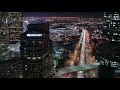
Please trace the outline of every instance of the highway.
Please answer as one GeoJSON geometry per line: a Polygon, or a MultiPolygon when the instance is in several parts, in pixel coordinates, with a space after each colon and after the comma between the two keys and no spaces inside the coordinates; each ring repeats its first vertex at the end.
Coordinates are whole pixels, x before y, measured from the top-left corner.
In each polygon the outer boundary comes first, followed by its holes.
{"type": "MultiPolygon", "coordinates": [[[[80,59],[81,46],[83,39],[84,34],[82,31],[78,42],[78,43],[75,44],[75,47],[74,51],[69,53],[69,60],[67,60],[64,64],[64,68],[62,69],[63,71],[65,69],[66,71],[66,67],[72,67],[76,65],[79,65],[80,59]]],[[[65,75],[60,75],[58,74],[60,78],[71,78],[71,76],[72,78],[71,73],[66,74],[68,73],[63,74],[65,75]]],[[[74,73],[77,74],[77,73],[78,72],[74,73]]],[[[58,69],[58,71],[59,71],[59,70],[58,69]]],[[[60,70],[60,71],[61,71],[61,70],[60,70]]]]}
{"type": "Polygon", "coordinates": [[[82,46],[81,50],[80,59],[80,63],[78,64],[84,64],[85,62],[85,43],[86,37],[85,39],[86,35],[86,30],[83,30],[83,37],[82,44],[81,48],[82,46]]]}
{"type": "MultiPolygon", "coordinates": [[[[76,71],[76,77],[79,78],[84,78],[86,72],[88,74],[89,72],[87,71],[94,69],[98,67],[99,63],[96,63],[94,58],[91,53],[92,52],[92,48],[93,46],[94,45],[90,44],[91,39],[90,41],[90,35],[88,31],[83,29],[82,30],[78,43],[75,45],[75,49],[73,53],[71,53],[69,57],[71,58],[65,62],[65,67],[61,69],[58,69],[58,71],[60,78],[69,78],[73,77],[71,73],[73,72],[75,73],[73,74],[74,76],[76,71]],[[61,75],[59,74],[63,74],[63,76],[61,75]]],[[[90,76],[91,78],[91,75],[88,75],[88,77],[90,76]]],[[[95,73],[94,71],[93,74],[95,73]]]]}
{"type": "Polygon", "coordinates": [[[79,60],[79,65],[81,65],[85,64],[85,52],[86,40],[86,30],[82,29],[82,31],[79,43],[78,42],[80,49],[80,51],[79,49],[80,53],[78,53],[80,57],[79,60]]]}
{"type": "Polygon", "coordinates": [[[68,67],[73,66],[77,64],[77,66],[80,60],[80,51],[81,53],[80,49],[81,51],[81,46],[83,39],[83,31],[80,36],[79,40],[77,44],[75,44],[75,48],[73,53],[70,53],[69,57],[70,59],[65,62],[64,67],[68,67]]]}
{"type": "MultiPolygon", "coordinates": [[[[84,65],[85,63],[85,46],[86,34],[86,30],[82,29],[82,44],[81,49],[80,60],[79,65],[84,65]]],[[[77,78],[84,78],[84,71],[78,71],[77,74],[77,78]]]]}

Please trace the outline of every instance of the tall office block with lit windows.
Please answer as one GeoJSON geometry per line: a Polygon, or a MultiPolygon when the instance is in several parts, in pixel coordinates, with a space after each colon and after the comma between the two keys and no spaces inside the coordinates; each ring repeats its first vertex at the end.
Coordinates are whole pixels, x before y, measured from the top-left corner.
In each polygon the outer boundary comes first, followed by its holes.
{"type": "Polygon", "coordinates": [[[104,15],[104,23],[103,28],[104,26],[103,30],[104,34],[106,40],[113,41],[120,41],[120,12],[105,12],[104,15]]]}
{"type": "Polygon", "coordinates": [[[53,66],[52,57],[52,42],[49,38],[49,24],[47,23],[42,23],[38,24],[29,24],[27,28],[27,31],[22,34],[21,37],[21,48],[20,46],[21,54],[21,59],[23,62],[23,78],[47,78],[52,77],[52,75],[51,71],[53,66]]]}
{"type": "Polygon", "coordinates": [[[9,31],[9,39],[11,42],[14,41],[20,41],[20,35],[22,32],[22,16],[21,12],[7,12],[7,24],[9,31]]]}
{"type": "Polygon", "coordinates": [[[106,41],[96,46],[94,50],[95,50],[95,54],[96,58],[100,63],[101,67],[100,65],[99,72],[99,77],[102,78],[100,77],[105,78],[103,77],[107,78],[106,77],[110,78],[114,77],[115,72],[116,74],[115,70],[119,70],[120,62],[120,12],[105,12],[104,15],[103,33],[103,35],[106,40],[106,41]]]}
{"type": "Polygon", "coordinates": [[[9,39],[9,35],[7,27],[7,21],[6,23],[7,19],[6,21],[7,12],[0,12],[0,60],[7,60],[8,59],[8,55],[7,50],[9,39]]]}
{"type": "Polygon", "coordinates": [[[0,12],[0,59],[3,60],[7,60],[9,59],[8,48],[8,44],[12,41],[20,41],[20,35],[22,32],[22,16],[21,12],[0,12]]]}

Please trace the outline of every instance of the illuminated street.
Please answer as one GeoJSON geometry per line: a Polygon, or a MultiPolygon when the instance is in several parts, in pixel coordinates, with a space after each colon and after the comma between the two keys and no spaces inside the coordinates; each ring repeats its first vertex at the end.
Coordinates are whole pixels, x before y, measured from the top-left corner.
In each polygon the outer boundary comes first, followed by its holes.
{"type": "MultiPolygon", "coordinates": [[[[75,53],[71,53],[70,55],[70,59],[66,62],[65,63],[65,67],[68,67],[70,70],[70,67],[72,72],[72,69],[74,74],[75,73],[77,74],[77,78],[84,78],[85,75],[87,79],[87,77],[92,77],[91,75],[95,76],[93,78],[98,76],[93,74],[97,73],[97,69],[96,69],[97,67],[92,69],[91,67],[91,70],[83,69],[86,71],[80,71],[80,68],[79,71],[76,73],[74,69],[76,68],[71,69],[73,68],[71,67],[78,65],[83,65],[83,66],[87,64],[92,64],[96,63],[95,58],[94,60],[94,56],[91,55],[92,51],[92,49],[93,45],[91,44],[90,43],[90,35],[88,31],[83,29],[82,30],[81,35],[79,39],[79,41],[76,45],[74,52],[75,53]],[[88,74],[91,73],[90,75],[88,74]]],[[[70,72],[69,73],[61,75],[60,74],[61,79],[63,77],[69,78],[73,77],[70,72]]],[[[66,69],[65,70],[66,72],[66,69]]]]}
{"type": "MultiPolygon", "coordinates": [[[[79,65],[84,65],[85,63],[85,43],[86,37],[85,39],[86,35],[86,30],[82,29],[83,36],[82,40],[83,38],[82,43],[82,44],[81,48],[82,46],[81,50],[80,59],[79,65]]],[[[77,77],[80,78],[84,78],[84,71],[78,71],[77,73],[77,77]]]]}
{"type": "MultiPolygon", "coordinates": [[[[70,59],[65,62],[64,67],[71,67],[77,65],[79,65],[80,57],[81,44],[82,44],[84,33],[82,32],[80,36],[79,40],[77,44],[75,44],[75,49],[73,53],[70,52],[69,57],[70,59]]],[[[67,73],[67,74],[60,75],[59,77],[61,78],[65,77],[66,78],[71,78],[72,77],[71,73],[67,73]]],[[[77,74],[75,71],[74,74],[77,74]]]]}

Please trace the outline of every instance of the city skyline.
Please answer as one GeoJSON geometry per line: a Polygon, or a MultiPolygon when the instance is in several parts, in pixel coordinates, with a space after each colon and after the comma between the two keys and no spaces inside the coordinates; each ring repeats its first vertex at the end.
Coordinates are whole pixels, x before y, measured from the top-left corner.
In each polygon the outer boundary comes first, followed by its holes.
{"type": "MultiPolygon", "coordinates": [[[[92,46],[90,36],[90,31],[95,29],[94,25],[98,26],[96,27],[101,26],[102,22],[102,18],[98,18],[92,17],[94,18],[90,18],[87,16],[93,16],[102,15],[95,12],[64,12],[56,12],[58,13],[52,12],[48,12],[44,13],[40,12],[27,12],[23,13],[22,11],[22,17],[17,18],[16,13],[11,14],[12,19],[9,19],[7,16],[4,16],[4,13],[1,13],[2,18],[3,18],[6,17],[9,22],[12,22],[23,18],[23,22],[18,24],[22,25],[21,24],[23,25],[23,32],[16,36],[14,36],[14,39],[18,36],[21,40],[13,43],[11,43],[6,47],[5,47],[10,57],[6,61],[9,60],[9,61],[14,60],[20,60],[16,62],[13,62],[9,63],[4,61],[6,60],[3,58],[1,58],[1,62],[5,62],[1,67],[1,70],[0,77],[13,78],[17,78],[15,77],[22,78],[41,78],[48,77],[49,73],[53,78],[55,77],[62,78],[66,77],[67,78],[81,78],[79,77],[83,78],[85,73],[85,77],[96,77],[97,79],[97,74],[96,69],[93,69],[98,67],[98,65],[99,64],[95,63],[95,60],[92,55],[92,46]],[[65,67],[69,67],[74,68],[69,72],[74,72],[73,69],[77,68],[73,66],[79,66],[78,70],[74,73],[70,73],[68,72],[69,70],[65,67]],[[77,71],[79,71],[84,70],[80,68],[82,67],[88,71],[82,72],[83,73],[77,71]],[[39,21],[43,20],[42,21],[43,25],[41,26],[39,21]],[[48,24],[44,24],[46,23],[43,21],[48,21],[48,24]],[[35,23],[39,23],[36,27],[35,23]],[[87,66],[87,64],[89,64],[92,66],[87,66]],[[9,69],[7,69],[7,66],[9,66],[9,69]],[[87,69],[92,69],[90,71],[87,69]],[[84,68],[84,66],[86,67],[88,68],[84,68]],[[93,73],[91,75],[92,70],[93,73]],[[80,65],[83,64],[83,66],[80,65]],[[32,28],[31,26],[32,23],[32,28]],[[37,33],[38,30],[38,35],[37,33]],[[50,65],[47,64],[49,63],[50,65]],[[65,69],[60,69],[63,68],[65,69]]],[[[16,30],[12,30],[8,28],[9,32],[16,32],[16,30]]],[[[1,54],[1,55],[5,55],[5,51],[4,50],[1,54]]],[[[2,32],[4,30],[1,30],[1,36],[3,35],[2,32]]],[[[3,42],[0,44],[4,46],[3,42]]],[[[10,23],[5,23],[6,25],[10,23]]]]}
{"type": "Polygon", "coordinates": [[[120,76],[120,49],[119,51],[120,45],[120,12],[64,12],[1,12],[0,15],[0,39],[1,37],[0,44],[0,78],[116,78],[120,76]]]}

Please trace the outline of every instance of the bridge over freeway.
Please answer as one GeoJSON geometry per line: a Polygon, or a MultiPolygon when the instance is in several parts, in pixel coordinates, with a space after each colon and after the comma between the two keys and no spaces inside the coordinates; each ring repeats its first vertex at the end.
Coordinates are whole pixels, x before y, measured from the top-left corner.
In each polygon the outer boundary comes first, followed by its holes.
{"type": "Polygon", "coordinates": [[[88,70],[96,68],[101,64],[99,63],[94,63],[92,64],[87,64],[74,66],[68,67],[57,69],[56,69],[58,72],[58,74],[64,74],[73,72],[80,71],[88,70]]]}

